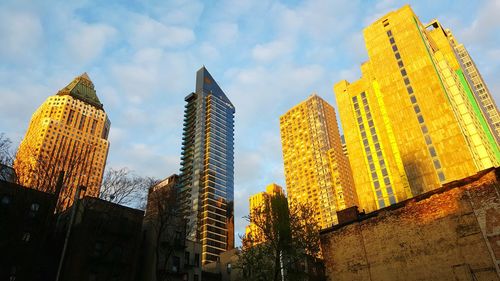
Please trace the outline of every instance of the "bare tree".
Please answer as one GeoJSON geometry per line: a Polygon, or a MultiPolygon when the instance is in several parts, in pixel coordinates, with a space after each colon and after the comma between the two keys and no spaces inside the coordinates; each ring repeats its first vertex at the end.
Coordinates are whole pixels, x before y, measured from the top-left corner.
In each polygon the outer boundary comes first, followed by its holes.
{"type": "Polygon", "coordinates": [[[9,181],[15,181],[15,174],[12,168],[13,161],[14,157],[13,156],[14,154],[12,150],[12,141],[4,133],[0,133],[0,180],[9,181]]]}
{"type": "Polygon", "coordinates": [[[135,175],[132,171],[127,168],[114,169],[110,168],[105,172],[101,186],[99,198],[118,204],[141,209],[145,209],[147,193],[149,188],[153,186],[158,181],[154,178],[142,177],[135,175]]]}
{"type": "Polygon", "coordinates": [[[5,134],[6,133],[0,133],[0,164],[6,165],[7,166],[11,166],[13,161],[12,142],[5,134]]]}
{"type": "Polygon", "coordinates": [[[275,281],[282,280],[310,280],[317,277],[306,270],[308,261],[313,260],[320,256],[319,237],[319,226],[314,217],[314,210],[306,204],[294,202],[289,205],[285,196],[281,194],[275,194],[265,201],[263,206],[252,211],[252,216],[246,218],[254,227],[255,231],[243,238],[243,247],[237,267],[243,271],[245,280],[271,280],[275,281]]]}

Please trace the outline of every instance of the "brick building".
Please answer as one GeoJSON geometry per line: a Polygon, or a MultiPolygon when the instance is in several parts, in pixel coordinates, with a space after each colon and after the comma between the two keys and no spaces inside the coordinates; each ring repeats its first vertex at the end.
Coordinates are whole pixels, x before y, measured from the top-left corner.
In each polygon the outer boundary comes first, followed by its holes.
{"type": "Polygon", "coordinates": [[[327,273],[329,280],[478,280],[500,280],[500,182],[500,168],[484,171],[465,179],[447,184],[443,187],[368,214],[361,214],[349,209],[343,214],[339,214],[339,224],[321,232],[321,241],[327,273]]]}

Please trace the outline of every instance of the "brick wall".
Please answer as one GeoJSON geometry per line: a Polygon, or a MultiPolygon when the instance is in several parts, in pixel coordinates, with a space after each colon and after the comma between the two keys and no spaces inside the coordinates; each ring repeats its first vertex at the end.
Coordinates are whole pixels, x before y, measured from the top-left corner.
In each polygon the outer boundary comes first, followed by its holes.
{"type": "Polygon", "coordinates": [[[500,169],[482,172],[475,176],[456,182],[451,183],[442,188],[432,191],[369,214],[360,214],[357,219],[322,231],[321,240],[327,273],[329,280],[464,280],[500,280],[500,185],[498,181],[500,169]]]}

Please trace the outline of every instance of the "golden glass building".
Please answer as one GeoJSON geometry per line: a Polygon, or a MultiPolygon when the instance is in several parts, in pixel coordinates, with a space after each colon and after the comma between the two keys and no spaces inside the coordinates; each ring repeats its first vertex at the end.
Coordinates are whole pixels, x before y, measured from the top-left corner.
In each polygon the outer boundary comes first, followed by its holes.
{"type": "Polygon", "coordinates": [[[335,114],[333,107],[314,93],[304,101],[295,106],[286,113],[280,117],[280,126],[287,192],[289,203],[298,202],[310,203],[317,211],[316,216],[321,228],[329,227],[337,222],[336,211],[358,204],[353,182],[351,171],[347,157],[343,153],[341,141],[335,114]]]}
{"type": "Polygon", "coordinates": [[[59,210],[67,208],[72,204],[76,187],[81,185],[87,187],[85,195],[98,197],[109,146],[108,137],[110,126],[110,122],[97,96],[93,84],[88,75],[84,73],[76,78],[68,85],[55,95],[48,98],[34,113],[25,136],[19,147],[14,164],[20,183],[25,186],[49,192],[56,192],[55,188],[60,172],[64,172],[63,187],[60,194],[58,205],[59,210]]]}
{"type": "Polygon", "coordinates": [[[354,82],[340,81],[334,87],[347,148],[354,176],[360,207],[368,211],[374,210],[436,188],[445,183],[472,175],[480,170],[499,165],[500,159],[495,121],[499,111],[490,107],[493,102],[476,68],[465,67],[471,60],[456,42],[451,33],[443,29],[436,20],[427,25],[422,24],[408,5],[396,11],[390,12],[363,30],[369,60],[361,65],[362,78],[354,82]]]}
{"type": "Polygon", "coordinates": [[[270,197],[279,194],[284,194],[283,188],[275,183],[267,185],[265,192],[261,192],[250,196],[249,201],[249,210],[250,224],[246,227],[246,231],[245,238],[251,236],[252,245],[258,244],[263,242],[266,240],[263,236],[262,231],[258,226],[253,223],[254,219],[253,218],[258,215],[256,210],[263,210],[266,204],[268,204],[270,197]]]}

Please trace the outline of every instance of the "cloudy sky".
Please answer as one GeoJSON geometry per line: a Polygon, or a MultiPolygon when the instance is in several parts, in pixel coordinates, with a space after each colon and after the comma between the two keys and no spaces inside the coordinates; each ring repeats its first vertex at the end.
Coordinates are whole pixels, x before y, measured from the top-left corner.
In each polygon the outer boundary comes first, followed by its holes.
{"type": "MultiPolygon", "coordinates": [[[[405,4],[397,1],[323,0],[298,1],[240,0],[214,1],[181,0],[167,1],[44,1],[2,0],[0,4],[0,132],[5,132],[17,146],[26,131],[32,113],[50,95],[54,94],[82,72],[88,72],[112,123],[110,138],[111,144],[107,167],[127,167],[142,175],[162,178],[179,171],[184,97],[194,90],[196,70],[205,65],[236,107],[235,140],[235,169],[236,233],[243,233],[246,222],[241,217],[248,213],[248,196],[263,190],[268,183],[275,182],[284,186],[284,181],[279,130],[279,116],[314,92],[336,106],[332,90],[333,84],[340,79],[354,80],[360,76],[359,66],[367,57],[362,36],[362,29],[380,16],[405,4]]],[[[423,23],[437,17],[444,26],[451,28],[457,39],[466,45],[476,62],[498,104],[500,85],[500,0],[480,1],[450,1],[423,0],[410,3],[423,23]]]]}

